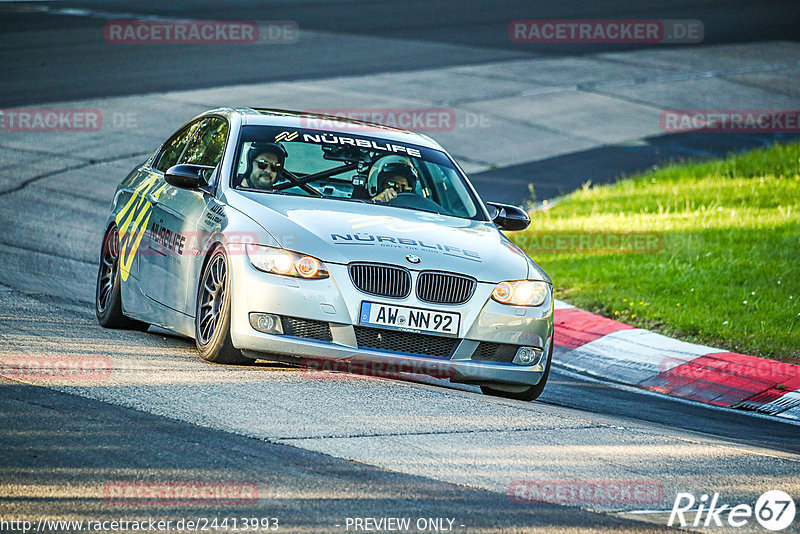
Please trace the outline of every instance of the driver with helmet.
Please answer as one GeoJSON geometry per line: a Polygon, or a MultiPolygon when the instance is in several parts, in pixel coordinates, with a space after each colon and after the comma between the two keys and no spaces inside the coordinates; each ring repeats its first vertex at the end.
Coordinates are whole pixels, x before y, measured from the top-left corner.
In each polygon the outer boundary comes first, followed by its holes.
{"type": "Polygon", "coordinates": [[[415,191],[417,180],[416,172],[412,166],[406,163],[400,162],[394,162],[384,165],[378,175],[377,180],[378,188],[381,192],[371,198],[375,201],[387,202],[395,198],[401,193],[411,193],[415,191]]]}
{"type": "Polygon", "coordinates": [[[244,173],[240,175],[240,187],[259,189],[272,189],[275,184],[278,180],[287,155],[287,151],[282,145],[275,143],[253,143],[248,152],[247,157],[247,167],[244,173]]]}

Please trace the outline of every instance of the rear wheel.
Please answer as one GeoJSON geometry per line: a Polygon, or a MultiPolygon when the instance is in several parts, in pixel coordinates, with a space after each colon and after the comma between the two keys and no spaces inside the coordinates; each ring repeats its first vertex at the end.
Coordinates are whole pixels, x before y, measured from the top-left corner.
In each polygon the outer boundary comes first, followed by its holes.
{"type": "Polygon", "coordinates": [[[495,396],[526,401],[531,401],[537,399],[543,391],[549,376],[552,358],[553,345],[551,341],[547,356],[547,362],[544,373],[539,383],[533,386],[516,388],[511,386],[506,390],[484,385],[480,386],[483,393],[487,395],[495,396]]]}
{"type": "Polygon", "coordinates": [[[230,297],[230,279],[227,262],[227,258],[222,248],[217,248],[211,255],[202,273],[198,289],[195,319],[195,337],[198,350],[204,359],[215,363],[228,364],[246,364],[253,363],[253,359],[245,358],[240,351],[233,346],[230,334],[230,318],[231,314],[230,297]]]}
{"type": "Polygon", "coordinates": [[[107,231],[104,237],[100,257],[100,263],[97,280],[96,291],[96,314],[99,324],[106,328],[147,330],[149,324],[129,318],[122,313],[121,280],[119,269],[119,236],[117,226],[112,226],[107,231]]]}

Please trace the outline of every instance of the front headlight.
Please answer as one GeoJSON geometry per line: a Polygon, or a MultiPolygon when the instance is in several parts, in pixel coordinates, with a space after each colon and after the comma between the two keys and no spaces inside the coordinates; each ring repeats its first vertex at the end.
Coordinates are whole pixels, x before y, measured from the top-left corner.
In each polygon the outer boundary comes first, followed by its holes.
{"type": "Polygon", "coordinates": [[[257,245],[248,244],[246,248],[248,257],[253,266],[262,271],[275,274],[313,279],[327,278],[329,274],[323,262],[311,256],[299,254],[288,250],[257,245]]]}
{"type": "Polygon", "coordinates": [[[492,294],[492,298],[499,303],[520,306],[539,306],[545,301],[548,290],[548,284],[542,281],[519,280],[521,281],[504,281],[497,284],[492,294]]]}

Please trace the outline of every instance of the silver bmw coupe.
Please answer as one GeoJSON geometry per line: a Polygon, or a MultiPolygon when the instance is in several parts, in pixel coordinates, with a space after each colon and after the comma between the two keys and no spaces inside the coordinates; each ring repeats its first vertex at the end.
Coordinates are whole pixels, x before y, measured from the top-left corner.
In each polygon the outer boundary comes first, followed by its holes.
{"type": "Polygon", "coordinates": [[[240,108],[210,110],[187,123],[120,183],[114,197],[102,244],[96,294],[96,314],[102,327],[143,329],[154,325],[194,338],[201,357],[216,363],[245,364],[260,359],[300,362],[328,362],[432,376],[480,386],[484,393],[529,401],[540,396],[549,375],[553,338],[553,286],[545,272],[499,230],[520,231],[529,225],[528,215],[518,207],[482,201],[457,163],[429,136],[339,117],[278,110],[240,108]]]}

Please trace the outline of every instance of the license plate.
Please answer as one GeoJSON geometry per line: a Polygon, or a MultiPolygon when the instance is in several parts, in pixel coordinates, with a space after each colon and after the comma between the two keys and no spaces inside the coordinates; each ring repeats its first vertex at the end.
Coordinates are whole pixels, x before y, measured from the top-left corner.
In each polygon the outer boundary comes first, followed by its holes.
{"type": "Polygon", "coordinates": [[[428,332],[457,337],[460,323],[460,314],[456,313],[390,305],[364,301],[361,306],[360,324],[376,326],[380,327],[411,332],[428,332]]]}

